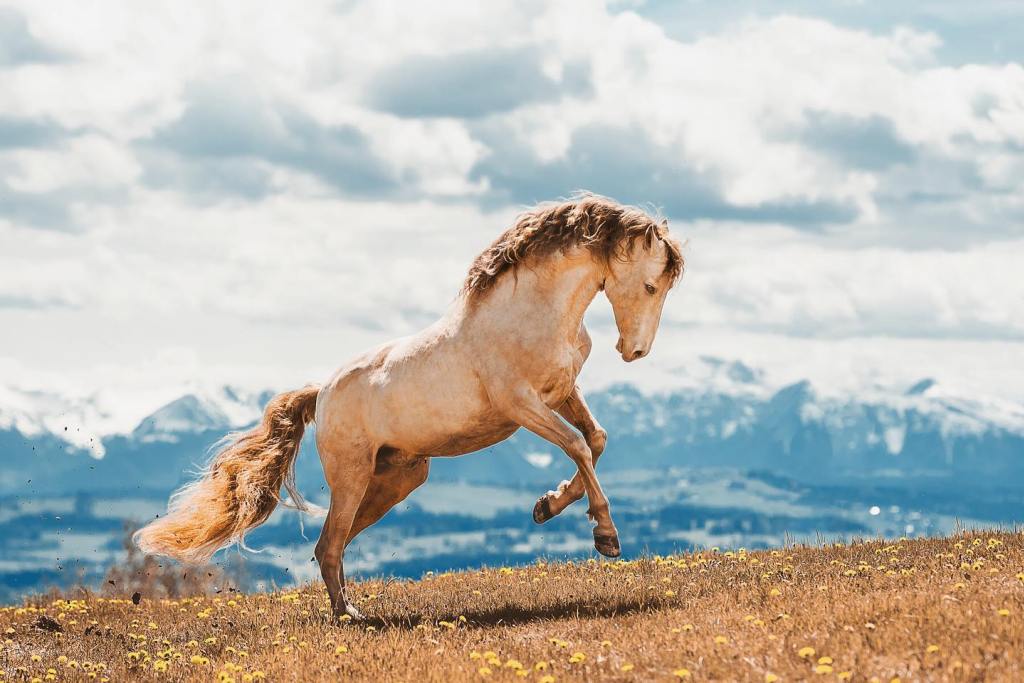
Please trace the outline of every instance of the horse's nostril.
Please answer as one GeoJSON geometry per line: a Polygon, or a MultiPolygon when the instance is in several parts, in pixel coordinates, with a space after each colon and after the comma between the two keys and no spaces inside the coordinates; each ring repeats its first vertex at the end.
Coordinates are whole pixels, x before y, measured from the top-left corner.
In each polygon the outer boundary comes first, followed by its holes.
{"type": "Polygon", "coordinates": [[[637,349],[633,351],[632,356],[632,360],[636,360],[642,358],[644,355],[644,351],[641,349],[637,349]]]}

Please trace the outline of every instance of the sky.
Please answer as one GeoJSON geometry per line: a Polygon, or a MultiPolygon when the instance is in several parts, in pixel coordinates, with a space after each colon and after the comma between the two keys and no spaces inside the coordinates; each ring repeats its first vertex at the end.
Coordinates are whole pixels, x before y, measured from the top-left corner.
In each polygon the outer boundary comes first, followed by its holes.
{"type": "Polygon", "coordinates": [[[837,391],[878,384],[899,388],[926,376],[1024,401],[1024,107],[1024,4],[999,0],[910,2],[788,1],[398,3],[387,0],[318,2],[0,2],[0,385],[122,397],[168,395],[184,385],[225,382],[281,387],[321,380],[357,352],[431,323],[452,303],[470,261],[525,208],[584,188],[659,211],[686,242],[687,274],[666,305],[662,330],[645,367],[618,362],[609,305],[600,299],[588,315],[596,347],[583,386],[625,380],[653,388],[703,355],[741,359],[781,382],[807,377],[837,391]]]}

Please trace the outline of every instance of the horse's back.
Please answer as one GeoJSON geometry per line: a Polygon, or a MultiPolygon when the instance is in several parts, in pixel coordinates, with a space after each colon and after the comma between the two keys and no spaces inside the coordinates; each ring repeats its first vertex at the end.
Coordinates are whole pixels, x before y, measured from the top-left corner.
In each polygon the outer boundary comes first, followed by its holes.
{"type": "Polygon", "coordinates": [[[419,334],[391,341],[359,357],[338,371],[321,392],[323,419],[364,431],[378,447],[386,446],[424,455],[456,455],[477,450],[507,438],[517,427],[507,419],[496,413],[475,369],[458,343],[441,328],[429,328],[419,334]],[[348,416],[333,415],[338,410],[351,411],[348,416]]]}

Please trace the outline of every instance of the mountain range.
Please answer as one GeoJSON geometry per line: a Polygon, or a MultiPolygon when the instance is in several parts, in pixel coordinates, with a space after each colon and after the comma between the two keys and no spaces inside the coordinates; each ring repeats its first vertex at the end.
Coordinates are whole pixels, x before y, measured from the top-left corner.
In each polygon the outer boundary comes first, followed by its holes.
{"type": "MultiPolygon", "coordinates": [[[[600,470],[656,470],[671,467],[733,467],[774,472],[797,480],[819,482],[910,476],[943,477],[968,480],[991,479],[1005,485],[1024,482],[1024,405],[1003,398],[963,395],[929,377],[905,387],[875,388],[847,396],[803,381],[779,387],[770,386],[759,371],[739,362],[703,357],[703,382],[652,394],[625,383],[586,393],[591,409],[611,435],[600,470]]],[[[90,398],[75,399],[7,387],[0,391],[0,449],[5,465],[0,474],[0,495],[88,492],[169,491],[184,481],[224,434],[253,425],[272,392],[223,386],[186,393],[154,409],[130,429],[90,398]]],[[[541,483],[553,486],[573,469],[553,445],[521,431],[508,440],[474,456],[433,460],[431,478],[504,484],[541,483]]],[[[315,498],[324,484],[312,440],[307,438],[297,466],[299,483],[315,498]]]]}

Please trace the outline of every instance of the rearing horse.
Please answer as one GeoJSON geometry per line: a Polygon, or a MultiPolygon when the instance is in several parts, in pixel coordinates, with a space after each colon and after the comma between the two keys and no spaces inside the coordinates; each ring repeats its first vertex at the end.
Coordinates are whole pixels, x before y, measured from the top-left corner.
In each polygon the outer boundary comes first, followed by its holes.
{"type": "Polygon", "coordinates": [[[267,519],[279,502],[282,486],[296,508],[311,510],[295,489],[293,466],[306,423],[316,420],[316,444],[332,497],[315,553],[336,615],[361,616],[345,595],[343,556],[346,545],[427,479],[430,458],[470,453],[502,441],[522,427],[559,446],[578,467],[573,477],[539,499],[532,514],[538,524],[547,521],[587,493],[596,549],[610,558],[620,554],[617,532],[594,468],[608,437],[588,408],[575,381],[592,345],[583,323],[584,312],[602,289],[612,304],[619,337],[616,349],[627,362],[645,357],[654,341],[667,293],[683,272],[683,258],[679,244],[661,223],[641,211],[592,194],[579,194],[568,202],[544,205],[525,213],[474,261],[459,297],[440,321],[414,335],[386,343],[343,366],[324,384],[281,394],[270,400],[260,426],[237,436],[211,460],[201,478],[172,495],[167,514],[137,532],[135,541],[143,550],[191,562],[207,561],[217,550],[233,542],[244,543],[244,534],[267,519]]]}

